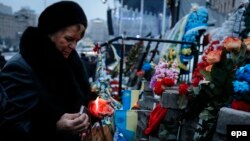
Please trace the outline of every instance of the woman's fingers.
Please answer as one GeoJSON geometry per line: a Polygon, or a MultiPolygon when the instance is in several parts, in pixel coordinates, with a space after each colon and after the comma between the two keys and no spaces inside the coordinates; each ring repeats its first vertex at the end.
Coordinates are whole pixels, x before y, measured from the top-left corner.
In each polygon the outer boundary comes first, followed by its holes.
{"type": "Polygon", "coordinates": [[[73,127],[74,126],[76,126],[80,124],[89,122],[89,119],[88,115],[84,113],[85,114],[83,114],[76,118],[72,120],[73,127]]]}
{"type": "Polygon", "coordinates": [[[80,116],[80,115],[81,114],[77,113],[72,114],[66,113],[62,116],[62,118],[71,119],[72,120],[80,116]]]}
{"type": "Polygon", "coordinates": [[[80,133],[86,130],[87,130],[90,125],[90,123],[83,123],[79,125],[74,127],[74,130],[79,133],[80,131],[80,133]]]}
{"type": "Polygon", "coordinates": [[[77,118],[74,120],[73,119],[74,130],[78,132],[81,132],[89,127],[90,123],[89,122],[89,118],[87,114],[83,114],[81,115],[77,118]]]}
{"type": "Polygon", "coordinates": [[[89,122],[89,118],[87,114],[84,114],[86,113],[79,115],[81,114],[78,113],[74,114],[64,114],[57,123],[58,129],[63,130],[70,130],[74,132],[78,132],[78,133],[84,130],[85,129],[87,129],[90,124],[89,122]]]}

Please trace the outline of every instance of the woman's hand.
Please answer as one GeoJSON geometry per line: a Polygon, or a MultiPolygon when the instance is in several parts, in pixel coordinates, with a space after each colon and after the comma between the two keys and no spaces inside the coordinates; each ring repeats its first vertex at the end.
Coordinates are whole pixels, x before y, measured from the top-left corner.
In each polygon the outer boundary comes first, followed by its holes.
{"type": "Polygon", "coordinates": [[[89,118],[87,114],[83,113],[83,114],[76,113],[72,114],[66,113],[62,115],[60,119],[56,122],[57,128],[58,130],[67,131],[79,134],[80,133],[81,133],[88,128],[90,124],[89,122],[89,118]]]}

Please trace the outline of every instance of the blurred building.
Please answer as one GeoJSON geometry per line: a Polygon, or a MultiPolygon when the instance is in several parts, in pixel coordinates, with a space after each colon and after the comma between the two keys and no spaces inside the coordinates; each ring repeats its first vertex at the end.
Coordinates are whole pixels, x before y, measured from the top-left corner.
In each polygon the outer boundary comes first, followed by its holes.
{"type": "Polygon", "coordinates": [[[86,32],[86,36],[90,38],[94,43],[99,42],[104,42],[108,40],[109,39],[107,26],[106,21],[105,21],[101,19],[98,18],[90,20],[89,27],[88,27],[86,32]]]}
{"type": "MultiPolygon", "coordinates": [[[[112,11],[112,24],[115,36],[118,36],[124,33],[125,33],[126,36],[135,36],[139,35],[143,37],[144,37],[150,33],[151,33],[152,36],[156,36],[161,34],[162,30],[162,25],[163,14],[164,0],[153,0],[155,1],[149,0],[118,0],[120,5],[112,11]]],[[[171,22],[169,22],[170,18],[169,19],[170,12],[168,8],[166,8],[166,12],[165,16],[168,18],[164,18],[165,20],[164,28],[163,30],[167,30],[170,26],[171,22]]]]}
{"type": "Polygon", "coordinates": [[[0,10],[0,44],[3,44],[3,41],[8,47],[12,47],[17,48],[19,43],[20,38],[24,30],[29,26],[35,26],[36,24],[36,16],[34,11],[29,9],[30,8],[23,8],[13,14],[12,15],[12,11],[11,7],[5,6],[2,4],[1,3],[0,7],[5,7],[2,9],[6,9],[6,11],[0,10]]]}
{"type": "Polygon", "coordinates": [[[216,10],[222,13],[229,13],[237,9],[242,3],[243,2],[245,1],[243,0],[210,0],[210,4],[212,9],[216,10]]]}
{"type": "Polygon", "coordinates": [[[9,6],[3,5],[1,2],[0,4],[0,13],[11,15],[12,13],[12,8],[9,6]]]}
{"type": "Polygon", "coordinates": [[[16,18],[18,23],[22,23],[25,27],[32,25],[32,26],[36,25],[36,16],[35,11],[30,9],[31,8],[26,7],[24,8],[23,8],[18,11],[14,13],[15,18],[16,18]]]}

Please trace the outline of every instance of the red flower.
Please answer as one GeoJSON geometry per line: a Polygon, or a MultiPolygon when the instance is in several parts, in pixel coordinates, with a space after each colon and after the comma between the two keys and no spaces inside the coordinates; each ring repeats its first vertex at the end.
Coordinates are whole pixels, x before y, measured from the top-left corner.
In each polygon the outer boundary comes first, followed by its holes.
{"type": "Polygon", "coordinates": [[[120,82],[116,80],[112,80],[111,82],[110,80],[110,85],[118,85],[119,83],[120,82]]]}
{"type": "Polygon", "coordinates": [[[219,46],[218,45],[217,50],[222,50],[223,48],[223,46],[219,46]]]}
{"type": "Polygon", "coordinates": [[[93,51],[99,53],[100,46],[98,45],[100,44],[96,44],[94,48],[93,47],[93,51]]]}
{"type": "Polygon", "coordinates": [[[206,59],[207,59],[205,55],[203,56],[202,57],[202,61],[206,61],[206,59]]]}
{"type": "Polygon", "coordinates": [[[196,77],[192,79],[192,86],[197,87],[199,85],[200,79],[196,77]]]}
{"type": "Polygon", "coordinates": [[[205,70],[205,68],[210,64],[208,62],[204,61],[201,62],[197,64],[197,68],[205,70]]]}
{"type": "Polygon", "coordinates": [[[216,40],[214,41],[212,41],[211,45],[218,44],[219,44],[220,41],[216,40]]]}
{"type": "Polygon", "coordinates": [[[135,74],[138,76],[142,76],[146,73],[142,70],[139,71],[135,74]]]}
{"type": "Polygon", "coordinates": [[[187,95],[188,93],[188,88],[189,86],[185,83],[183,83],[179,85],[179,94],[182,95],[187,95]]]}
{"type": "Polygon", "coordinates": [[[162,81],[161,80],[156,82],[153,90],[155,94],[159,95],[163,95],[161,94],[165,91],[164,90],[162,87],[162,81]]]}
{"type": "Polygon", "coordinates": [[[201,74],[199,69],[197,68],[196,67],[193,73],[193,77],[203,78],[203,75],[201,74]]]}
{"type": "Polygon", "coordinates": [[[214,50],[214,47],[213,46],[209,46],[207,49],[207,51],[208,53],[214,50]]]}
{"type": "Polygon", "coordinates": [[[238,100],[234,100],[231,105],[231,106],[233,109],[245,111],[250,112],[250,104],[243,101],[238,100]]]}
{"type": "Polygon", "coordinates": [[[174,86],[175,82],[174,84],[174,79],[166,77],[165,78],[164,77],[162,81],[164,82],[162,82],[163,84],[164,85],[168,87],[174,86]]]}

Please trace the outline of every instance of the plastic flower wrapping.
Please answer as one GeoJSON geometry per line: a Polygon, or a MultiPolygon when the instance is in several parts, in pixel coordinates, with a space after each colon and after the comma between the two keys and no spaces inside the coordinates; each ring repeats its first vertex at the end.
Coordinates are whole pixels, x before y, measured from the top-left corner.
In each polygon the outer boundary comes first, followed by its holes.
{"type": "Polygon", "coordinates": [[[239,33],[241,33],[246,27],[245,28],[245,23],[243,19],[244,19],[244,17],[243,15],[246,9],[244,8],[246,7],[241,7],[230,16],[228,20],[227,20],[221,25],[223,26],[214,30],[215,31],[212,35],[211,34],[213,42],[215,40],[221,41],[225,39],[225,37],[229,37],[231,36],[235,37],[239,37],[239,33]],[[236,21],[238,22],[235,22],[236,21]]]}

